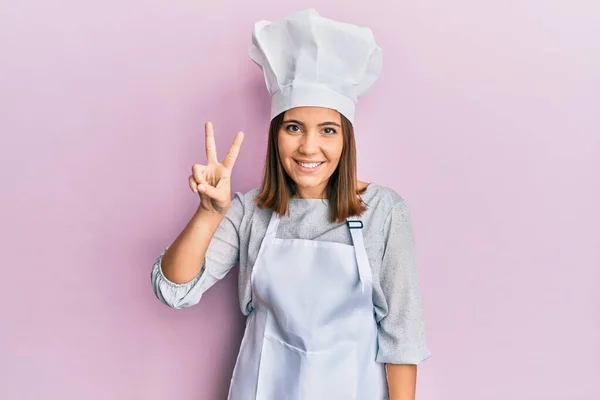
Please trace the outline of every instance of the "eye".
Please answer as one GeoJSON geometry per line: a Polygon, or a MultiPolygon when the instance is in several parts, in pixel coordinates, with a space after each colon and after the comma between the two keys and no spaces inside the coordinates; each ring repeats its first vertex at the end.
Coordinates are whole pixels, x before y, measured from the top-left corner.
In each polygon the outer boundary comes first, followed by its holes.
{"type": "Polygon", "coordinates": [[[298,125],[290,124],[291,125],[287,125],[285,129],[289,132],[292,132],[297,133],[295,132],[300,132],[300,129],[298,125]]]}
{"type": "Polygon", "coordinates": [[[328,127],[324,129],[324,133],[328,135],[336,134],[337,132],[334,128],[330,128],[328,127]]]}

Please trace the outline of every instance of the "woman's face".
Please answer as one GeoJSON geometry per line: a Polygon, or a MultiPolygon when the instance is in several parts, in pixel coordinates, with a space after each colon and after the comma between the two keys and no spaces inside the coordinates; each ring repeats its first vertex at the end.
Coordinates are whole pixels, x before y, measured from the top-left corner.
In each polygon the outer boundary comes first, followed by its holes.
{"type": "Polygon", "coordinates": [[[337,168],[343,148],[343,137],[340,114],[336,111],[328,108],[316,107],[296,107],[285,112],[283,123],[278,133],[278,149],[281,163],[287,173],[297,185],[298,196],[305,198],[319,198],[323,197],[328,180],[337,168]]]}

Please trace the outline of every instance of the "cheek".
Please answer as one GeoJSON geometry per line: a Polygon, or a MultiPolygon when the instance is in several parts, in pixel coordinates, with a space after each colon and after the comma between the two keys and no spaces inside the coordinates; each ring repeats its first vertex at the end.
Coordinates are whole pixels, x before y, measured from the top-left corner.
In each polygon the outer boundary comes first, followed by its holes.
{"type": "Polygon", "coordinates": [[[292,155],[293,155],[297,146],[294,142],[293,138],[288,135],[281,134],[278,139],[278,150],[280,158],[283,164],[286,165],[290,164],[292,155]]]}
{"type": "Polygon", "coordinates": [[[343,142],[340,140],[341,141],[337,142],[328,143],[325,147],[324,145],[323,150],[325,154],[328,159],[329,160],[336,165],[338,164],[343,148],[343,142]]]}
{"type": "Polygon", "coordinates": [[[280,133],[278,137],[277,143],[278,147],[278,151],[282,159],[286,158],[289,154],[289,150],[290,146],[289,144],[289,140],[286,140],[284,136],[280,133]]]}

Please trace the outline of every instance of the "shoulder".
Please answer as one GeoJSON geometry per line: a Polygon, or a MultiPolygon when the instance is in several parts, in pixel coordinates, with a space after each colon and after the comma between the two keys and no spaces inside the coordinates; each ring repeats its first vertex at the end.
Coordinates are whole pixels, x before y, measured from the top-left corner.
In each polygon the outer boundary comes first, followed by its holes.
{"type": "Polygon", "coordinates": [[[256,201],[259,191],[258,187],[250,190],[246,192],[235,192],[232,198],[231,208],[230,206],[229,214],[234,215],[240,219],[252,219],[256,213],[263,213],[266,211],[259,208],[256,201]]]}
{"type": "Polygon", "coordinates": [[[397,238],[402,238],[406,239],[412,237],[412,220],[407,202],[403,196],[391,188],[379,185],[374,185],[368,193],[372,194],[370,199],[364,199],[368,207],[368,212],[372,213],[372,219],[381,224],[383,235],[386,241],[393,240],[400,240],[397,238]]]}
{"type": "Polygon", "coordinates": [[[394,212],[402,212],[407,209],[407,203],[404,197],[395,190],[391,188],[375,183],[371,183],[362,197],[364,202],[366,203],[369,210],[388,215],[394,212]]]}
{"type": "Polygon", "coordinates": [[[237,202],[241,204],[244,208],[248,208],[253,206],[256,207],[256,198],[259,192],[259,188],[255,188],[245,192],[235,192],[233,197],[232,202],[237,202]]]}

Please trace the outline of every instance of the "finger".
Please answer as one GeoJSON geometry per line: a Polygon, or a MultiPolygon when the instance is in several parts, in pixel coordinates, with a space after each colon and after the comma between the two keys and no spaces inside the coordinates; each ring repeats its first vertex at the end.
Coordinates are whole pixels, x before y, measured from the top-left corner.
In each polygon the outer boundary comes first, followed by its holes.
{"type": "Polygon", "coordinates": [[[207,196],[212,199],[219,200],[220,198],[220,194],[218,190],[214,187],[209,184],[204,177],[205,176],[200,176],[200,178],[198,186],[198,190],[201,194],[205,194],[207,196]]]}
{"type": "Polygon", "coordinates": [[[198,185],[193,175],[190,175],[189,178],[189,184],[190,188],[194,193],[198,193],[198,185]]]}
{"type": "Polygon", "coordinates": [[[240,149],[243,142],[244,136],[243,132],[238,132],[235,137],[233,143],[225,157],[223,161],[223,165],[227,168],[231,170],[232,169],[239,154],[240,149]]]}
{"type": "Polygon", "coordinates": [[[198,164],[194,164],[192,167],[192,175],[196,182],[197,185],[200,181],[200,177],[202,177],[206,168],[206,166],[198,164]]]}
{"type": "Polygon", "coordinates": [[[224,177],[219,180],[220,181],[216,184],[215,188],[220,189],[224,187],[225,185],[229,183],[229,179],[228,177],[224,177]]]}
{"type": "Polygon", "coordinates": [[[215,142],[213,124],[210,122],[205,122],[205,139],[206,155],[209,163],[216,163],[218,162],[215,142]]]}

